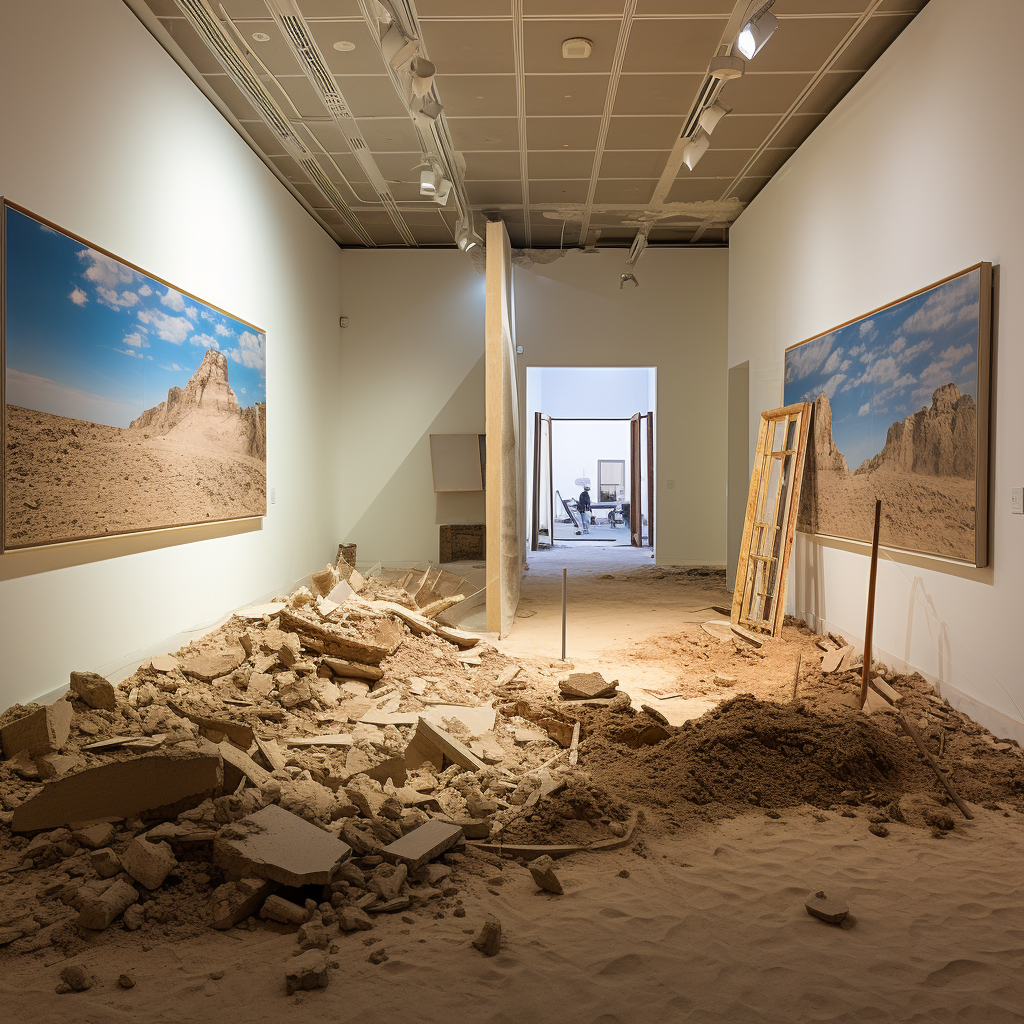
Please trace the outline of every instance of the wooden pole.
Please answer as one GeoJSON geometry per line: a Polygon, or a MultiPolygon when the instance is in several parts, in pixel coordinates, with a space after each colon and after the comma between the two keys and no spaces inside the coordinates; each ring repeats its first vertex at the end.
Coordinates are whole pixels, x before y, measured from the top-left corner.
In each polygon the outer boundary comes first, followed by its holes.
{"type": "Polygon", "coordinates": [[[798,689],[800,679],[800,675],[802,664],[802,651],[798,656],[798,661],[796,667],[793,683],[793,687],[791,700],[796,701],[798,689]]]}
{"type": "Polygon", "coordinates": [[[871,662],[873,625],[880,524],[881,500],[877,498],[875,508],[874,526],[868,590],[867,615],[864,645],[862,679],[862,684],[860,698],[860,707],[863,708],[866,701],[871,671],[871,662]]]}
{"type": "Polygon", "coordinates": [[[940,782],[956,805],[967,819],[973,819],[973,815],[969,808],[954,790],[939,766],[933,755],[928,751],[918,731],[902,714],[897,712],[897,716],[903,729],[912,739],[933,770],[940,782]]]}
{"type": "Polygon", "coordinates": [[[567,617],[566,613],[567,607],[567,569],[563,567],[562,584],[562,630],[561,659],[564,663],[566,660],[566,631],[567,617]]]}

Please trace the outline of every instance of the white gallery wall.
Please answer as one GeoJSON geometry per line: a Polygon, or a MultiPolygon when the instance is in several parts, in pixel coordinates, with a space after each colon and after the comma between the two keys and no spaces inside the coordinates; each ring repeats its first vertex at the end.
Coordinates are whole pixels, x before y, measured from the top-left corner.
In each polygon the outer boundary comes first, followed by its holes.
{"type": "Polygon", "coordinates": [[[277,494],[261,529],[205,527],[139,539],[113,539],[39,552],[13,552],[0,557],[0,706],[33,698],[66,683],[70,669],[102,669],[173,634],[213,621],[230,609],[282,588],[331,557],[337,537],[328,507],[323,460],[325,413],[337,401],[342,369],[338,322],[342,253],[289,194],[120,0],[35,0],[4,5],[0,51],[0,193],[59,225],[267,331],[268,484],[277,494]]]}
{"type": "MultiPolygon", "coordinates": [[[[689,250],[648,248],[634,270],[641,286],[619,288],[626,252],[608,249],[590,255],[573,250],[550,264],[514,269],[517,342],[525,349],[519,359],[521,379],[526,367],[648,367],[656,369],[656,562],[663,565],[726,564],[726,530],[728,250],[720,249],[689,250]]],[[[521,387],[521,416],[525,416],[526,389],[521,387]]]]}
{"type": "MultiPolygon", "coordinates": [[[[1024,740],[1024,676],[1013,640],[1020,630],[1024,568],[1024,516],[1010,514],[1010,488],[1024,485],[1024,448],[1019,410],[1024,376],[1024,287],[1024,206],[1020,186],[1024,136],[1020,129],[1024,71],[1017,49],[1024,32],[1024,5],[1017,0],[932,0],[745,211],[731,232],[728,365],[749,361],[751,449],[760,410],[781,405],[784,349],[983,260],[1000,266],[991,419],[991,567],[978,570],[895,554],[880,561],[874,640],[880,657],[916,668],[937,682],[943,693],[997,733],[1024,740]]],[[[868,564],[862,546],[811,542],[798,537],[792,598],[796,613],[853,637],[863,637],[868,564]]]]}
{"type": "Polygon", "coordinates": [[[341,313],[350,319],[337,347],[340,372],[321,421],[325,473],[333,487],[331,522],[339,540],[357,543],[359,559],[407,564],[438,559],[438,525],[444,523],[484,523],[484,492],[434,493],[428,440],[431,433],[483,433],[485,429],[484,368],[484,317],[485,279],[469,256],[454,248],[442,250],[345,250],[341,255],[341,313]]]}

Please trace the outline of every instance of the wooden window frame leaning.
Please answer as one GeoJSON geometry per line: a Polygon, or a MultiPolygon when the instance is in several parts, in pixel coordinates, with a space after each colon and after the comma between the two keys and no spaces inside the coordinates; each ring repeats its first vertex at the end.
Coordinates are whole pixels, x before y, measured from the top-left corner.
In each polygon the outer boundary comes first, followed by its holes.
{"type": "Polygon", "coordinates": [[[736,574],[731,620],[732,624],[776,637],[781,635],[784,618],[788,565],[794,534],[806,453],[812,407],[810,403],[799,403],[762,413],[736,574]],[[773,460],[780,460],[779,483],[773,496],[767,494],[773,460]],[[776,426],[784,423],[782,435],[784,448],[773,449],[776,426]],[[771,520],[759,515],[768,499],[773,501],[771,520]],[[754,592],[754,582],[766,578],[770,581],[762,592],[754,592]],[[752,614],[752,606],[758,597],[765,601],[759,613],[752,614]],[[764,535],[770,531],[774,535],[769,545],[764,535]],[[757,571],[758,562],[763,568],[761,575],[757,571]]]}

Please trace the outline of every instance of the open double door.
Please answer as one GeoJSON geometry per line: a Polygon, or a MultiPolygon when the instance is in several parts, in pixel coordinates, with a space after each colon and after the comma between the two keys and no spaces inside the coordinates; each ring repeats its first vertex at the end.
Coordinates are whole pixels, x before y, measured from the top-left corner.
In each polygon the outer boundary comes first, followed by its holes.
{"type": "MultiPolygon", "coordinates": [[[[654,413],[650,411],[633,415],[630,420],[630,542],[633,547],[654,546],[654,413]],[[645,516],[647,521],[646,538],[644,527],[645,516]]],[[[536,551],[541,545],[541,536],[546,534],[545,547],[553,544],[556,500],[553,473],[553,420],[549,415],[536,411],[534,424],[531,550],[536,551]]]]}

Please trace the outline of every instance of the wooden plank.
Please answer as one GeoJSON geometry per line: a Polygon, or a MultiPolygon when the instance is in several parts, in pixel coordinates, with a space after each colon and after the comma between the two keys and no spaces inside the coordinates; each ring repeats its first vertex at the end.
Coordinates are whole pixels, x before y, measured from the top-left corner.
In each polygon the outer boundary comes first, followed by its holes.
{"type": "Polygon", "coordinates": [[[862,674],[862,682],[860,700],[862,707],[866,699],[871,672],[873,628],[877,571],[881,507],[882,503],[880,499],[876,499],[873,532],[872,549],[870,563],[862,674]]]}
{"type": "Polygon", "coordinates": [[[895,704],[903,699],[903,695],[888,684],[885,680],[878,676],[873,676],[870,681],[870,686],[891,704],[895,704]]]}
{"type": "Polygon", "coordinates": [[[578,750],[580,737],[581,723],[577,721],[574,723],[569,751],[569,764],[574,767],[578,762],[578,750]]]}
{"type": "Polygon", "coordinates": [[[324,734],[324,735],[301,737],[287,737],[283,739],[287,746],[300,748],[317,746],[340,747],[351,747],[354,742],[353,737],[348,734],[324,734]]]}
{"type": "Polygon", "coordinates": [[[334,675],[341,678],[365,679],[375,681],[380,680],[383,676],[383,670],[378,667],[345,660],[340,658],[326,656],[321,659],[321,663],[327,666],[334,675]]]}

